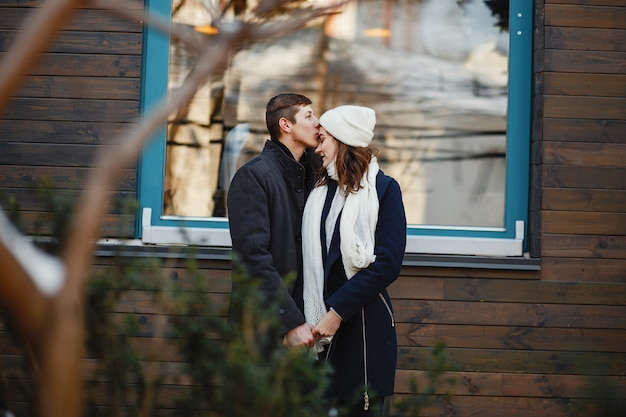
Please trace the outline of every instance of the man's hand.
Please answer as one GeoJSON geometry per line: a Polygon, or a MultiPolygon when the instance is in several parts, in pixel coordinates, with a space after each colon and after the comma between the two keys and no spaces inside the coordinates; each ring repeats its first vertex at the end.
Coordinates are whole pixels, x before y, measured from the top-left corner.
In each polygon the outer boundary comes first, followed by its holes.
{"type": "Polygon", "coordinates": [[[296,347],[310,347],[314,346],[315,340],[312,332],[313,326],[307,323],[301,325],[292,329],[286,333],[283,339],[283,344],[286,346],[291,348],[296,347]]]}

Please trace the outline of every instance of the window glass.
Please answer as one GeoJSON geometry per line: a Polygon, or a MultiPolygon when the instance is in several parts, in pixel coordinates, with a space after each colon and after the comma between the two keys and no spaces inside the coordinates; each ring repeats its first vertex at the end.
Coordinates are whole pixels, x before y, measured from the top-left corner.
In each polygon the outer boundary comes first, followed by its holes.
{"type": "MultiPolygon", "coordinates": [[[[236,54],[232,65],[224,76],[207,83],[196,95],[190,106],[172,117],[168,125],[163,214],[168,215],[203,217],[225,217],[224,196],[236,168],[260,152],[267,137],[264,120],[265,103],[275,94],[290,91],[302,93],[311,98],[319,116],[324,110],[340,104],[370,105],[377,113],[374,146],[378,149],[381,168],[401,183],[409,223],[423,225],[504,227],[505,206],[508,31],[499,22],[499,16],[483,0],[438,0],[421,2],[362,1],[349,3],[340,13],[272,43],[255,45],[236,54]]],[[[208,8],[201,2],[175,1],[171,20],[195,26],[211,26],[208,8]]],[[[194,57],[177,43],[170,46],[168,89],[176,90],[194,63],[194,57]]]]}

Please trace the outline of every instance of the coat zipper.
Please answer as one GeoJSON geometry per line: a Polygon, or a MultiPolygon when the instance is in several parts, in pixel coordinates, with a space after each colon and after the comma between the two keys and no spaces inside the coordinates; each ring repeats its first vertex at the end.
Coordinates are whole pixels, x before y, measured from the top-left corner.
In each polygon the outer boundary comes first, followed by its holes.
{"type": "Polygon", "coordinates": [[[368,381],[367,362],[367,348],[366,339],[365,316],[364,309],[363,306],[361,310],[362,322],[362,326],[364,357],[364,380],[365,384],[364,385],[365,389],[364,394],[364,410],[368,411],[369,407],[368,381]]]}
{"type": "Polygon", "coordinates": [[[392,309],[391,308],[382,294],[383,293],[379,293],[379,297],[380,297],[382,301],[385,306],[386,307],[391,319],[391,323],[392,327],[395,327],[395,321],[392,309]]]}

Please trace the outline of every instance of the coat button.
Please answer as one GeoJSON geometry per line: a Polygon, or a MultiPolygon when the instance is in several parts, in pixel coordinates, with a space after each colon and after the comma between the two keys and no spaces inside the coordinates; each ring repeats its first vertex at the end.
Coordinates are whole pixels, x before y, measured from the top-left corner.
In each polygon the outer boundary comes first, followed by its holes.
{"type": "Polygon", "coordinates": [[[285,310],[281,308],[280,310],[279,308],[279,314],[281,315],[285,315],[286,313],[286,311],[285,310]]]}
{"type": "Polygon", "coordinates": [[[297,186],[295,189],[295,190],[297,193],[301,193],[303,189],[301,186],[297,186]]]}

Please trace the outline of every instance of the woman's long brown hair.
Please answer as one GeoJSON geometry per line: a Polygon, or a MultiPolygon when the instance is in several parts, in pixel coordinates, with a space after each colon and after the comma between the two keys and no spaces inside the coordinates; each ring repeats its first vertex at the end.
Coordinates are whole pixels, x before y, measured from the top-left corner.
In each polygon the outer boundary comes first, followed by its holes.
{"type": "MultiPolygon", "coordinates": [[[[353,147],[345,144],[337,140],[337,146],[336,167],[339,187],[350,192],[357,192],[361,187],[360,183],[362,178],[367,172],[372,157],[377,151],[368,147],[353,147]]],[[[317,185],[324,185],[328,183],[329,177],[325,168],[321,167],[318,173],[320,179],[317,185]]]]}

